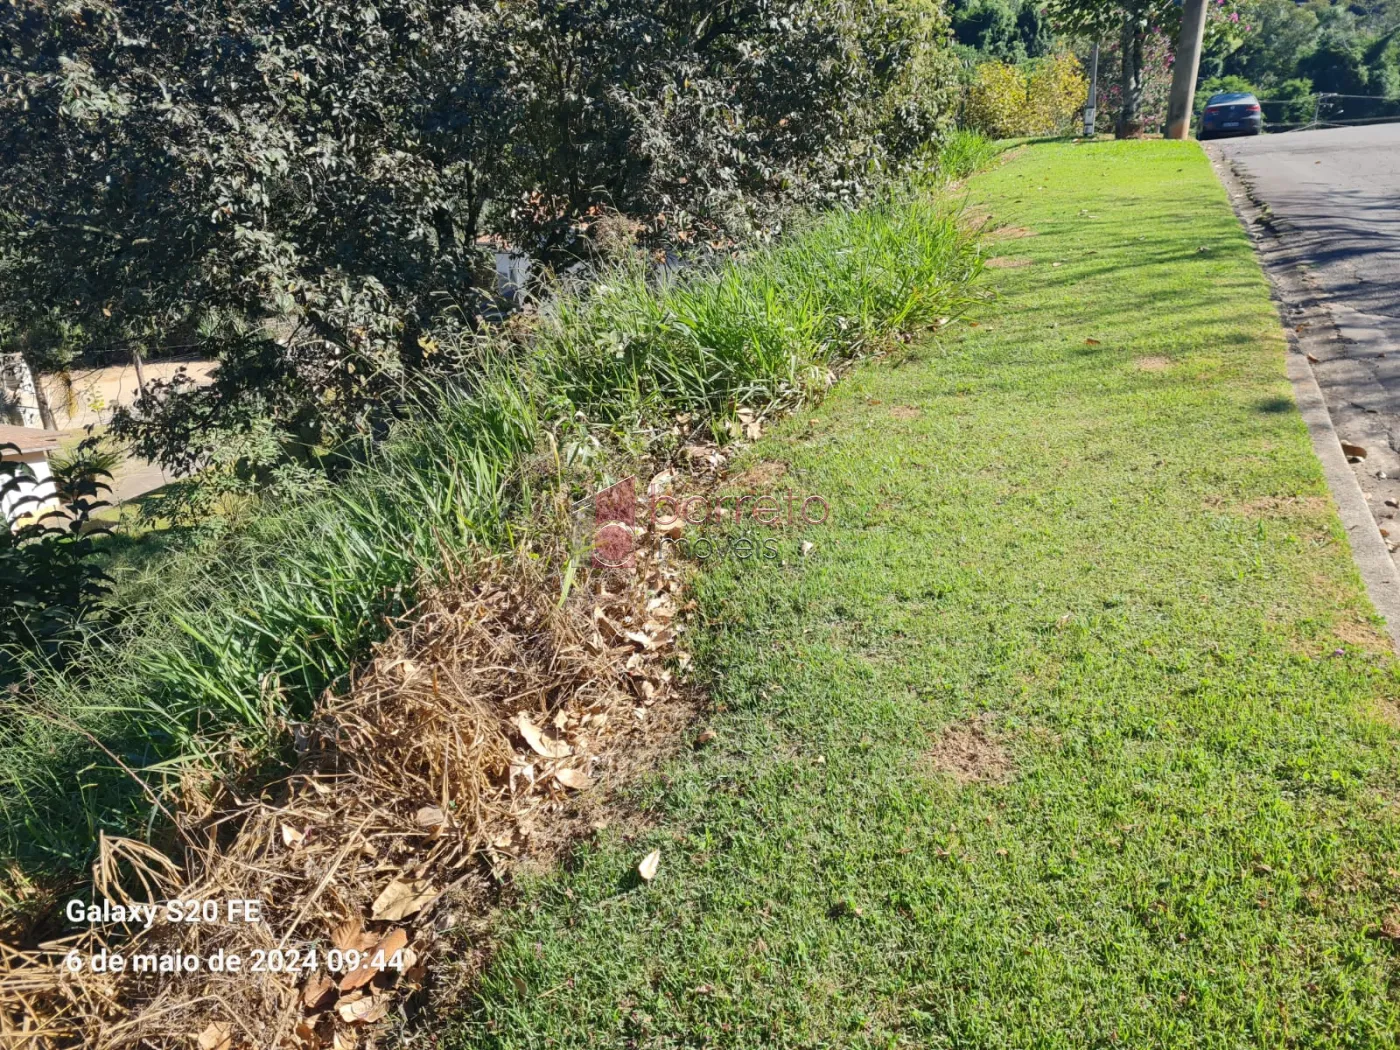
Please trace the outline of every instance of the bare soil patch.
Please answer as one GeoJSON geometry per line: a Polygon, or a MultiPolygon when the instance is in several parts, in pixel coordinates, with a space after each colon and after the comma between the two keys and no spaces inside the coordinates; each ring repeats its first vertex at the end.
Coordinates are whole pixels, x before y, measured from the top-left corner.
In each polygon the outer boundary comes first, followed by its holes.
{"type": "Polygon", "coordinates": [[[1010,780],[1014,773],[1014,764],[1008,752],[992,733],[984,719],[975,719],[965,722],[955,723],[942,729],[926,755],[927,762],[933,770],[951,777],[959,784],[1004,783],[1010,780]]]}
{"type": "Polygon", "coordinates": [[[763,461],[726,480],[723,486],[755,491],[771,486],[786,476],[788,468],[786,463],[779,461],[763,461]]]}
{"type": "Polygon", "coordinates": [[[1374,702],[1374,710],[1381,721],[1393,729],[1400,730],[1400,699],[1385,697],[1387,698],[1377,698],[1374,702]]]}
{"type": "Polygon", "coordinates": [[[1019,239],[1037,236],[1039,232],[1023,226],[1006,226],[988,231],[984,236],[989,240],[1000,240],[1019,239]]]}
{"type": "Polygon", "coordinates": [[[1310,516],[1330,513],[1331,505],[1329,497],[1319,496],[1289,496],[1287,497],[1259,497],[1241,504],[1239,508],[1242,513],[1251,516],[1310,516]]]}
{"type": "Polygon", "coordinates": [[[1378,654],[1390,652],[1390,643],[1385,632],[1366,620],[1359,618],[1347,618],[1335,624],[1332,629],[1337,639],[1346,644],[1352,645],[1378,654]]]}
{"type": "Polygon", "coordinates": [[[1172,363],[1171,359],[1163,356],[1146,356],[1137,358],[1134,363],[1139,370],[1150,372],[1163,372],[1169,369],[1172,363]]]}

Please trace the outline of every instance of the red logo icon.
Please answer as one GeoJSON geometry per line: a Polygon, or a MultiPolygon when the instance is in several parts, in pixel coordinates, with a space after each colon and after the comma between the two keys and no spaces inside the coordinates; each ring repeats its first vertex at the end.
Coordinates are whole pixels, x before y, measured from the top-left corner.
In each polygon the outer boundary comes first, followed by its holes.
{"type": "Polygon", "coordinates": [[[635,563],[635,526],[636,508],[635,477],[629,476],[594,495],[594,544],[592,564],[598,568],[632,567],[635,563]]]}

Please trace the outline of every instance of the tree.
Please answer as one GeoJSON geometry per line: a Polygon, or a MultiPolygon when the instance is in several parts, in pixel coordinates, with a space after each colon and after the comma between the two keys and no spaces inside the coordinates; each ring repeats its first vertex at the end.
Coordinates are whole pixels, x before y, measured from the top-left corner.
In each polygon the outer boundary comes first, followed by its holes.
{"type": "Polygon", "coordinates": [[[177,346],[219,358],[212,386],[159,382],[114,426],[143,453],[181,474],[197,469],[213,455],[212,434],[247,431],[270,418],[289,456],[311,457],[354,434],[376,434],[452,330],[473,325],[490,301],[490,272],[478,240],[494,233],[549,266],[589,254],[591,222],[606,209],[631,213],[655,242],[742,236],[771,223],[782,206],[857,200],[948,125],[950,84],[945,17],[936,0],[554,0],[276,0],[93,0],[75,4],[13,0],[0,6],[0,234],[0,316],[20,337],[56,323],[88,347],[152,354],[177,346]]]}
{"type": "Polygon", "coordinates": [[[1228,40],[1215,41],[1203,51],[1202,76],[1240,75],[1266,93],[1272,93],[1276,85],[1295,76],[1298,59],[1315,43],[1318,31],[1318,16],[1312,8],[1295,4],[1292,0],[1254,0],[1248,18],[1252,31],[1244,35],[1238,47],[1230,47],[1228,40]]]}
{"type": "Polygon", "coordinates": [[[974,48],[984,56],[1004,62],[1015,62],[1025,57],[1025,51],[1017,30],[1017,14],[1014,8],[991,0],[982,0],[982,2],[960,8],[954,14],[953,25],[956,36],[961,43],[974,48]]]}
{"type": "Polygon", "coordinates": [[[1044,11],[1032,0],[1028,0],[1021,8],[1016,19],[1016,31],[1023,49],[1027,57],[1033,59],[1049,56],[1054,51],[1055,43],[1054,35],[1044,11]]]}
{"type": "Polygon", "coordinates": [[[1173,39],[1180,20],[1180,9],[1170,0],[1052,0],[1048,8],[1052,22],[1060,31],[1081,34],[1097,40],[1116,35],[1121,45],[1120,70],[1121,103],[1115,133],[1119,137],[1135,137],[1143,132],[1141,113],[1145,75],[1145,50],[1149,32],[1157,28],[1173,39]]]}
{"type": "MultiPolygon", "coordinates": [[[[1079,34],[1095,40],[1117,37],[1121,46],[1121,102],[1115,133],[1120,137],[1136,137],[1143,132],[1142,110],[1144,89],[1147,81],[1147,55],[1150,40],[1155,34],[1173,42],[1179,37],[1181,17],[1180,0],[1052,0],[1047,8],[1052,23],[1059,31],[1079,34]]],[[[1207,6],[1206,47],[1222,45],[1229,50],[1238,46],[1244,30],[1232,0],[1219,0],[1207,6]]]]}
{"type": "Polygon", "coordinates": [[[1359,51],[1342,40],[1330,34],[1325,35],[1314,50],[1300,59],[1296,67],[1297,75],[1309,79],[1317,92],[1359,96],[1367,94],[1368,77],[1363,57],[1359,51]]]}

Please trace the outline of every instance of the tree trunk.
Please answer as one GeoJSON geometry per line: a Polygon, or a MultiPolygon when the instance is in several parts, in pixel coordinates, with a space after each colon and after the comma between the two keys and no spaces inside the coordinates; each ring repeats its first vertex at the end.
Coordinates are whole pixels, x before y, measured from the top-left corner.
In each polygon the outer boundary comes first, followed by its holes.
{"type": "Polygon", "coordinates": [[[133,347],[131,351],[136,374],[139,396],[143,398],[146,394],[146,385],[142,360],[139,348],[133,347]]]}
{"type": "Polygon", "coordinates": [[[1115,133],[1118,138],[1140,138],[1143,134],[1141,111],[1143,93],[1145,30],[1137,16],[1131,12],[1125,17],[1121,45],[1121,71],[1122,101],[1115,133]]]}
{"type": "Polygon", "coordinates": [[[25,367],[29,370],[34,389],[35,401],[40,417],[42,428],[46,430],[58,430],[57,425],[43,382],[44,376],[34,364],[29,361],[27,357],[23,357],[25,367]]]}

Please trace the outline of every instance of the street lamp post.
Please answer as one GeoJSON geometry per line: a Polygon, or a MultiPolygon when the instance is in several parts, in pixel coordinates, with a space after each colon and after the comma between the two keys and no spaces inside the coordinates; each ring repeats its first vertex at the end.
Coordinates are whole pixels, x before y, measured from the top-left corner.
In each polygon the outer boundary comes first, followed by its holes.
{"type": "Polygon", "coordinates": [[[1083,133],[1085,138],[1091,138],[1095,135],[1096,119],[1096,100],[1099,45],[1096,41],[1092,47],[1090,62],[1090,81],[1088,95],[1084,113],[1084,124],[1083,133]]]}

